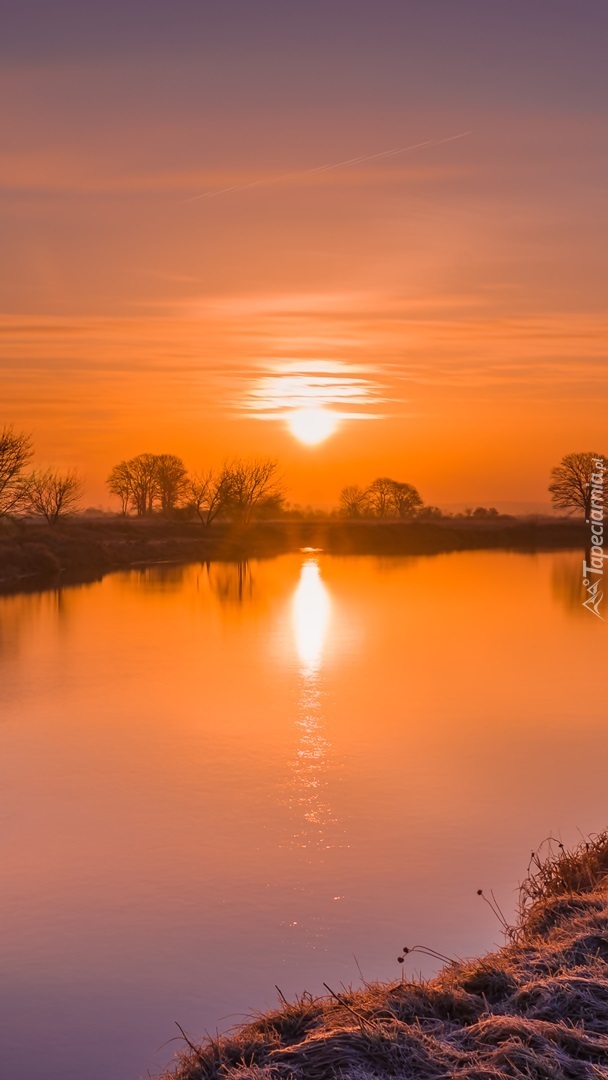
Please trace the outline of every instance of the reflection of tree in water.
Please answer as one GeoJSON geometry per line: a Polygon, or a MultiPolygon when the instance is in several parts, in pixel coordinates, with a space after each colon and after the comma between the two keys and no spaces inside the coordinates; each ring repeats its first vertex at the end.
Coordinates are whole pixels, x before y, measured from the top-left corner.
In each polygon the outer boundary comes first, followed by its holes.
{"type": "Polygon", "coordinates": [[[551,585],[554,598],[568,613],[587,617],[588,614],[583,607],[583,602],[586,598],[586,591],[582,583],[583,576],[582,571],[583,558],[589,561],[590,554],[588,551],[585,557],[580,553],[575,556],[569,555],[555,557],[552,564],[551,585]]]}
{"type": "Polygon", "coordinates": [[[49,620],[55,629],[65,629],[70,612],[69,593],[78,591],[86,586],[75,586],[68,589],[57,588],[0,597],[0,659],[18,656],[23,643],[33,628],[43,620],[49,620]]]}
{"type": "Polygon", "coordinates": [[[139,569],[135,571],[139,585],[151,592],[177,592],[182,588],[186,569],[184,565],[172,563],[157,564],[139,569]]]}
{"type": "Polygon", "coordinates": [[[210,590],[219,601],[222,606],[240,606],[254,598],[254,581],[248,561],[243,559],[242,561],[221,563],[217,562],[205,562],[205,568],[210,590]]]}
{"type": "Polygon", "coordinates": [[[31,622],[37,615],[42,604],[42,594],[35,594],[27,596],[16,596],[0,597],[0,659],[14,658],[19,655],[21,643],[30,626],[31,622]]]}

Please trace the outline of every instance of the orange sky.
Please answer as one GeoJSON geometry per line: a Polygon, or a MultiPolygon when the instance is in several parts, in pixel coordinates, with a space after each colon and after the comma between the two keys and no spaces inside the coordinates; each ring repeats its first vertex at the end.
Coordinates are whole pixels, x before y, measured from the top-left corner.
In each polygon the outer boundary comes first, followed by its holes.
{"type": "Polygon", "coordinates": [[[568,450],[606,449],[606,119],[599,108],[606,79],[598,40],[607,18],[592,0],[583,23],[566,4],[540,1],[533,15],[519,2],[501,12],[469,0],[458,6],[384,3],[343,5],[287,6],[264,0],[255,10],[236,1],[237,22],[221,5],[177,4],[182,16],[166,28],[155,0],[143,33],[134,2],[121,25],[115,5],[101,18],[66,1],[36,36],[13,15],[0,85],[8,109],[0,124],[2,311],[0,317],[0,420],[34,432],[38,461],[78,466],[86,475],[88,502],[106,504],[103,479],[115,461],[143,450],[177,452],[194,468],[242,453],[278,457],[293,500],[331,505],[343,485],[387,474],[415,483],[428,503],[545,502],[548,470],[568,450]],[[290,410],[312,403],[347,415],[334,435],[313,449],[297,442],[285,424],[290,410]],[[373,156],[430,140],[430,145],[382,157],[373,156]]]}

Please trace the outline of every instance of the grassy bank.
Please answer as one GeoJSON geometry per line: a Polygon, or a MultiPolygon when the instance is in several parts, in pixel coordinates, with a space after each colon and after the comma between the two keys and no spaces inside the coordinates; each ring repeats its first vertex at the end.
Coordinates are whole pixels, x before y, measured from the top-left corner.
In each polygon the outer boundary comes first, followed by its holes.
{"type": "Polygon", "coordinates": [[[208,529],[193,523],[170,523],[161,519],[143,520],[116,518],[93,520],[76,518],[53,528],[38,523],[4,522],[0,530],[0,590],[5,592],[75,581],[95,580],[109,571],[166,561],[179,562],[267,557],[315,546],[333,554],[419,555],[470,549],[500,548],[509,550],[536,551],[557,548],[583,548],[587,538],[584,524],[565,520],[498,519],[489,521],[450,519],[434,522],[403,522],[287,521],[260,523],[244,528],[216,522],[208,529]]]}
{"type": "Polygon", "coordinates": [[[533,864],[531,875],[522,886],[520,922],[507,933],[508,944],[500,950],[470,963],[448,964],[437,978],[427,983],[370,984],[358,991],[330,993],[324,998],[304,997],[256,1019],[228,1036],[189,1045],[173,1071],[165,1074],[165,1080],[256,1080],[387,1080],[390,1076],[426,1080],[454,1077],[470,1080],[500,1080],[511,1076],[541,1080],[590,1080],[608,1076],[608,832],[601,836],[571,853],[558,848],[555,855],[533,864]]]}

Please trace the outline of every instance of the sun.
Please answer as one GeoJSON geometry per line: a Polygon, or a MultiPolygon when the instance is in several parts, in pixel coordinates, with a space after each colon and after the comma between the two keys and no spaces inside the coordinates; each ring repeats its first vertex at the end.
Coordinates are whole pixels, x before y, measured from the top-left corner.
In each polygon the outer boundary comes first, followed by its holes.
{"type": "Polygon", "coordinates": [[[322,408],[311,408],[307,407],[293,411],[288,417],[287,423],[290,431],[299,441],[307,445],[317,445],[333,434],[339,425],[339,419],[335,413],[322,408]]]}

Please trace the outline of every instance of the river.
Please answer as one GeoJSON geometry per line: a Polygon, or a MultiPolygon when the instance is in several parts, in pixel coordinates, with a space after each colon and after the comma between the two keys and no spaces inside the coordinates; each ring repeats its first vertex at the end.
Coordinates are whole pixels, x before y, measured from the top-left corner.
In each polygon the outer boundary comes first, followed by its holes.
{"type": "MultiPolygon", "coordinates": [[[[235,1024],[248,1010],[268,1008],[283,994],[401,976],[396,958],[402,947],[423,943],[451,957],[474,955],[502,941],[501,927],[476,891],[491,888],[510,919],[531,850],[549,835],[568,842],[607,825],[606,626],[581,606],[579,553],[466,552],[421,558],[336,557],[305,551],[267,561],[163,567],[110,575],[99,583],[0,599],[0,692],[2,879],[0,898],[2,1073],[13,1080],[132,1080],[160,1071],[178,1047],[176,1020],[193,1036],[235,1024]]],[[[431,975],[436,966],[415,954],[406,973],[431,975]]]]}

